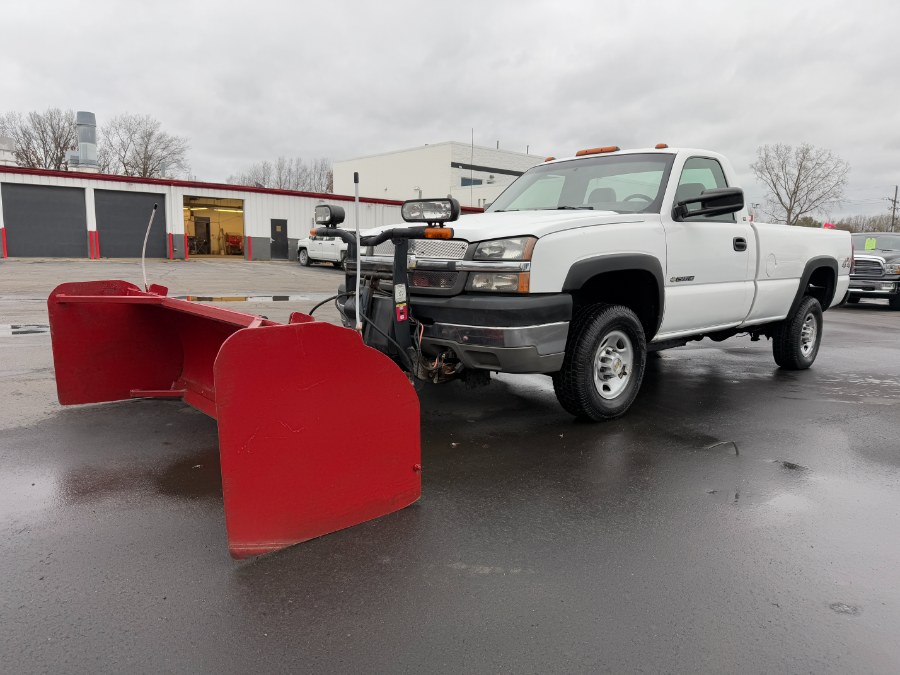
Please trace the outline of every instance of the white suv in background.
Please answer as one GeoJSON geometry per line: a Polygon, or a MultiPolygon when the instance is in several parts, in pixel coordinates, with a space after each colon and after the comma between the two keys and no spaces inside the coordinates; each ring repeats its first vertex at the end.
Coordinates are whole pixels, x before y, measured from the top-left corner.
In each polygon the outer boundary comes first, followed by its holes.
{"type": "Polygon", "coordinates": [[[330,262],[336,267],[344,269],[347,253],[347,243],[336,237],[328,237],[310,236],[298,241],[297,259],[302,266],[307,266],[312,262],[330,262]]]}

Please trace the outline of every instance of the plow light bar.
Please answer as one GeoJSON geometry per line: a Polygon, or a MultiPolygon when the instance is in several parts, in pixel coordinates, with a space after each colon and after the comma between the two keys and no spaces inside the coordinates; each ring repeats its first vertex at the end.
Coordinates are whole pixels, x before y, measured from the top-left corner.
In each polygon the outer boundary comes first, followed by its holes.
{"type": "Polygon", "coordinates": [[[342,207],[334,205],[317,205],[315,208],[315,221],[317,225],[336,226],[343,222],[345,218],[345,212],[342,207]]]}
{"type": "Polygon", "coordinates": [[[402,218],[407,222],[423,222],[434,225],[457,220],[460,213],[460,206],[458,201],[451,197],[440,199],[423,199],[409,200],[403,203],[401,210],[402,218]]]}

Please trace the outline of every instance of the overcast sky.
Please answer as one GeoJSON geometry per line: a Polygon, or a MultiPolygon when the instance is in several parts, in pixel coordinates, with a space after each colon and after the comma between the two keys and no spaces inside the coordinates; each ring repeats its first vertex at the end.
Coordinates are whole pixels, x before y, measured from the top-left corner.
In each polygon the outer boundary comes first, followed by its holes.
{"type": "Polygon", "coordinates": [[[618,0],[395,2],[152,1],[14,1],[4,3],[0,19],[0,112],[61,107],[95,112],[99,123],[120,112],[151,114],[169,131],[189,138],[191,171],[201,180],[221,181],[255,161],[284,155],[337,160],[451,140],[474,143],[542,155],[568,156],[581,148],[615,143],[624,149],[657,144],[718,150],[730,157],[752,202],[763,196],[749,168],[759,144],[807,142],[833,150],[852,165],[846,203],[830,215],[884,212],[900,178],[900,3],[889,1],[720,0],[709,2],[618,0]]]}

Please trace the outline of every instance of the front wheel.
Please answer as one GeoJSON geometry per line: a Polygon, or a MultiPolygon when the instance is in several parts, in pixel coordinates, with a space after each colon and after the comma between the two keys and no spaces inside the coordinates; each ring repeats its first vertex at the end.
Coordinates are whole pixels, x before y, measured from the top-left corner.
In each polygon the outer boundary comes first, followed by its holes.
{"type": "Polygon", "coordinates": [[[860,300],[860,296],[850,296],[848,292],[848,294],[846,301],[849,304],[858,304],[860,300]]]}
{"type": "Polygon", "coordinates": [[[305,266],[309,266],[310,260],[307,249],[299,249],[298,254],[298,261],[300,265],[305,266]]]}
{"type": "Polygon", "coordinates": [[[553,375],[554,390],[560,403],[565,410],[579,418],[594,421],[613,419],[624,414],[632,404],[640,388],[646,363],[646,342],[642,325],[633,311],[621,305],[597,304],[581,310],[571,325],[562,369],[553,375]]]}
{"type": "Polygon", "coordinates": [[[891,310],[900,311],[900,294],[896,294],[889,297],[889,306],[891,310]]]}
{"type": "Polygon", "coordinates": [[[819,300],[807,295],[801,301],[795,312],[778,324],[773,336],[773,355],[776,362],[780,367],[789,370],[800,370],[809,368],[815,361],[821,340],[823,323],[823,314],[819,300]]]}

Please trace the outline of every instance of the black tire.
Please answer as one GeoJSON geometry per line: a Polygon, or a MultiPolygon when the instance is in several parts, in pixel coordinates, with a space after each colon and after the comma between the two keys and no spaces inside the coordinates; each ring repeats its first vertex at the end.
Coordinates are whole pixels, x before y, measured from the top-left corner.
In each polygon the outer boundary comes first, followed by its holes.
{"type": "Polygon", "coordinates": [[[900,294],[897,294],[889,297],[889,306],[891,310],[900,311],[900,294]]]}
{"type": "Polygon", "coordinates": [[[346,256],[342,255],[339,261],[334,262],[333,265],[338,269],[342,270],[346,270],[346,256]]]}
{"type": "Polygon", "coordinates": [[[846,302],[849,304],[855,304],[859,303],[860,299],[859,296],[852,296],[848,295],[847,299],[846,297],[846,302]]]}
{"type": "Polygon", "coordinates": [[[609,420],[623,415],[632,404],[640,388],[646,364],[646,341],[642,325],[633,311],[624,306],[601,303],[587,307],[578,312],[570,327],[562,370],[553,374],[554,391],[563,409],[579,418],[592,421],[609,420]],[[624,371],[628,381],[621,383],[623,375],[619,373],[619,367],[629,354],[623,348],[627,344],[630,349],[630,371],[624,371]],[[607,378],[598,372],[595,380],[595,370],[600,367],[607,369],[607,378]],[[599,352],[605,343],[606,359],[599,352]],[[620,340],[617,336],[624,336],[628,340],[620,340]],[[609,387],[621,386],[618,391],[609,387]],[[596,382],[602,382],[599,388],[596,382]]]}
{"type": "Polygon", "coordinates": [[[795,312],[779,323],[773,335],[773,355],[776,362],[781,368],[789,370],[801,370],[809,368],[816,359],[822,336],[823,314],[819,300],[810,296],[804,296],[795,312]],[[814,335],[810,334],[814,326],[814,335]]]}
{"type": "Polygon", "coordinates": [[[301,266],[309,266],[310,260],[307,249],[302,248],[298,250],[298,261],[301,266]]]}

